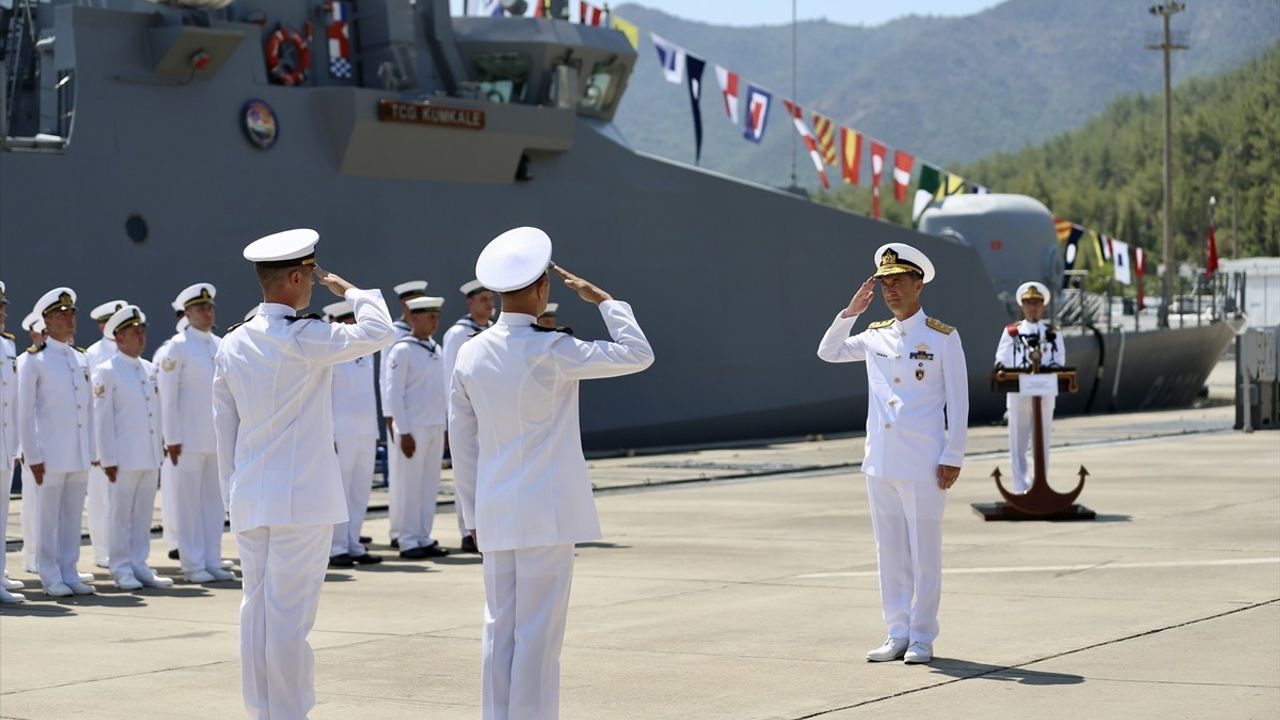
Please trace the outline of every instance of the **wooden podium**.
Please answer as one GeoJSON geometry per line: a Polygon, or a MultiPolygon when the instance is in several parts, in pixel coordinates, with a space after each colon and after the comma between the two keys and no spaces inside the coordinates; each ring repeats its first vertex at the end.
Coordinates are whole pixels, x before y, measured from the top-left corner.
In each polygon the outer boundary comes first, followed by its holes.
{"type": "MultiPolygon", "coordinates": [[[[1078,471],[1079,481],[1074,490],[1064,494],[1054,491],[1048,483],[1046,475],[1046,458],[1048,450],[1044,444],[1042,410],[1043,401],[1041,395],[1032,395],[1034,476],[1030,490],[1024,494],[1013,494],[1002,485],[999,466],[991,473],[1003,502],[972,504],[973,509],[986,521],[1005,520],[1091,520],[1097,516],[1094,512],[1074,502],[1082,492],[1088,471],[1082,465],[1078,471]]],[[[1024,375],[1056,375],[1058,392],[1072,394],[1078,391],[1077,372],[1069,367],[1042,372],[1039,365],[1041,356],[1039,347],[1033,347],[1031,354],[1032,366],[1030,371],[998,368],[993,372],[992,389],[997,392],[1021,392],[1024,375]]]]}

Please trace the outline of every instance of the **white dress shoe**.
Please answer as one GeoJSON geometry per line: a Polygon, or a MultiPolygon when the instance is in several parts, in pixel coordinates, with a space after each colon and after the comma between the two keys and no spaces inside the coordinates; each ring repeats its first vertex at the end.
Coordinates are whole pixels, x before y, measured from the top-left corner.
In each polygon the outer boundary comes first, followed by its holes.
{"type": "Polygon", "coordinates": [[[25,587],[24,583],[22,581],[10,579],[6,575],[3,579],[3,589],[8,591],[21,589],[25,587]]]}
{"type": "Polygon", "coordinates": [[[87,595],[96,594],[96,589],[92,586],[82,582],[78,582],[74,583],[67,583],[67,585],[75,595],[87,595]]]}
{"type": "Polygon", "coordinates": [[[871,662],[883,662],[897,660],[902,658],[908,647],[908,640],[904,638],[898,638],[888,637],[880,647],[867,653],[865,658],[871,662]]]}
{"type": "Polygon", "coordinates": [[[121,577],[115,579],[115,585],[120,589],[130,591],[141,589],[144,585],[135,577],[130,575],[121,577]]]}
{"type": "Polygon", "coordinates": [[[0,604],[19,604],[25,602],[26,599],[24,595],[17,593],[12,593],[4,589],[0,589],[0,604]]]}
{"type": "Polygon", "coordinates": [[[224,559],[219,561],[219,567],[223,569],[228,569],[234,566],[234,562],[228,559],[224,559]]]}
{"type": "Polygon", "coordinates": [[[210,573],[204,570],[200,570],[192,573],[184,573],[184,579],[189,582],[194,583],[206,583],[214,581],[215,577],[210,573]]]}
{"type": "Polygon", "coordinates": [[[207,568],[206,572],[210,574],[216,581],[227,581],[235,579],[235,575],[231,572],[218,568],[207,568]]]}
{"type": "Polygon", "coordinates": [[[64,583],[55,583],[43,589],[47,595],[55,597],[66,597],[74,594],[71,588],[64,583]]]}
{"type": "Polygon", "coordinates": [[[94,575],[91,573],[78,573],[78,578],[80,582],[85,583],[92,581],[94,579],[94,575]]]}
{"type": "Polygon", "coordinates": [[[931,643],[919,642],[912,642],[907,650],[903,659],[905,664],[921,664],[930,662],[933,658],[933,651],[931,643]]]}
{"type": "Polygon", "coordinates": [[[144,568],[141,572],[135,570],[135,576],[144,586],[151,587],[171,587],[174,583],[171,578],[156,575],[152,569],[148,568],[144,568]]]}

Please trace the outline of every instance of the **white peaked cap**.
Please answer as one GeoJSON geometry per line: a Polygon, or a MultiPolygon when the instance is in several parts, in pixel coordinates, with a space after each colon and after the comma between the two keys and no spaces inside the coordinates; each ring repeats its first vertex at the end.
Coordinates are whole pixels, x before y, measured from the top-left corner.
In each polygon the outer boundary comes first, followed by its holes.
{"type": "Polygon", "coordinates": [[[426,296],[410,299],[406,303],[410,312],[419,311],[435,310],[437,311],[441,309],[444,302],[444,297],[433,297],[426,296]]]}
{"type": "Polygon", "coordinates": [[[482,283],[476,278],[461,285],[459,290],[464,296],[468,296],[478,291],[486,289],[483,283],[482,283]]]}
{"type": "Polygon", "coordinates": [[[414,293],[424,293],[429,283],[424,280],[415,280],[401,283],[393,287],[393,291],[397,296],[402,297],[407,294],[414,293]]]}
{"type": "Polygon", "coordinates": [[[519,227],[505,232],[493,239],[482,251],[476,263],[476,279],[485,287],[496,292],[509,292],[527,287],[548,271],[552,254],[552,242],[548,235],[540,229],[532,227],[519,227]]]}
{"type": "Polygon", "coordinates": [[[0,304],[7,304],[8,302],[6,294],[7,289],[4,282],[0,280],[0,304]]]}
{"type": "Polygon", "coordinates": [[[66,287],[59,287],[44,293],[33,307],[34,314],[42,316],[51,311],[66,309],[75,309],[76,299],[75,291],[66,287]]]}
{"type": "Polygon", "coordinates": [[[105,337],[113,337],[121,330],[134,325],[146,325],[146,315],[135,305],[126,305],[114,313],[106,322],[103,333],[105,337]]]}
{"type": "Polygon", "coordinates": [[[902,243],[890,243],[881,246],[875,253],[874,260],[877,269],[873,276],[879,277],[910,272],[918,273],[923,275],[923,282],[928,283],[934,278],[935,272],[933,264],[925,254],[912,246],[902,243]]]}
{"type": "Polygon", "coordinates": [[[43,324],[41,315],[33,311],[24,317],[20,324],[23,330],[30,332],[36,327],[37,323],[43,324]]]}
{"type": "Polygon", "coordinates": [[[189,286],[180,292],[173,303],[175,310],[180,307],[184,310],[193,305],[206,302],[213,302],[217,293],[216,289],[212,284],[206,283],[197,283],[189,286]]]}
{"type": "Polygon", "coordinates": [[[244,248],[242,257],[256,264],[271,267],[292,267],[302,265],[315,265],[315,247],[319,239],[319,234],[315,230],[302,228],[279,232],[257,239],[244,248]]]}
{"type": "Polygon", "coordinates": [[[103,322],[107,321],[114,313],[128,305],[127,301],[122,299],[118,299],[101,304],[90,311],[90,316],[94,321],[103,322]]]}
{"type": "Polygon", "coordinates": [[[349,302],[343,300],[324,306],[323,309],[324,314],[331,320],[339,319],[354,314],[354,310],[349,302]]]}
{"type": "Polygon", "coordinates": [[[1029,295],[1033,298],[1038,294],[1047,306],[1051,298],[1051,294],[1048,288],[1044,284],[1034,281],[1030,281],[1022,284],[1017,288],[1016,297],[1019,304],[1029,295]]]}

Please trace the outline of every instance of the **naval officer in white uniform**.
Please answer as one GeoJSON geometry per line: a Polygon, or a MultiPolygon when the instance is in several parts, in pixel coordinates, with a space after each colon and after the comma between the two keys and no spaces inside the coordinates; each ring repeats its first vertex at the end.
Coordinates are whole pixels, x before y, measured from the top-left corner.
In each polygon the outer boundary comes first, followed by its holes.
{"type": "MultiPolygon", "coordinates": [[[[160,470],[160,484],[162,536],[170,559],[180,559],[177,528],[177,501],[174,494],[173,465],[166,452],[160,470]]],[[[163,341],[150,360],[158,373],[167,355],[168,348],[175,338],[182,336],[189,325],[182,304],[175,299],[171,305],[176,314],[174,334],[163,341]]]]}
{"type": "MultiPolygon", "coordinates": [[[[334,442],[342,478],[349,520],[335,524],[329,563],[330,567],[351,567],[357,564],[376,564],[382,562],[382,557],[369,554],[360,536],[371,493],[378,436],[377,402],[374,372],[375,355],[369,354],[333,366],[332,388],[334,432],[334,442]]],[[[331,323],[355,324],[355,310],[344,300],[325,306],[324,311],[331,323]]]]}
{"type": "Polygon", "coordinates": [[[959,334],[950,326],[925,314],[919,301],[924,285],[934,278],[934,266],[922,252],[908,245],[892,242],[875,251],[876,270],[834,320],[819,344],[818,357],[832,363],[865,361],[868,386],[865,457],[863,462],[876,542],[883,613],[889,636],[881,647],[866,654],[869,661],[905,660],[908,664],[932,661],[941,589],[941,529],[947,491],[958,479],[966,445],[968,412],[967,371],[959,334]],[[893,318],[871,323],[866,330],[849,337],[858,319],[872,303],[877,278],[893,318]]]}
{"type": "Polygon", "coordinates": [[[197,283],[182,290],[177,300],[183,307],[189,326],[169,343],[159,370],[159,382],[166,453],[173,464],[174,497],[178,518],[178,540],[182,573],[187,581],[197,583],[230,580],[235,576],[221,566],[221,547],[225,513],[218,481],[212,393],[214,358],[221,340],[214,332],[216,288],[208,283],[197,283]]]}
{"type": "Polygon", "coordinates": [[[408,301],[411,334],[398,339],[388,352],[388,373],[385,411],[392,420],[394,432],[388,436],[388,454],[395,454],[397,471],[396,482],[401,488],[399,495],[391,501],[402,503],[399,554],[402,559],[420,559],[443,556],[449,554],[431,535],[434,523],[443,455],[447,399],[442,368],[442,350],[432,336],[437,328],[444,297],[419,297],[408,301]]]}
{"type": "Polygon", "coordinates": [[[62,286],[43,295],[33,308],[46,322],[47,338],[42,348],[29,350],[30,356],[20,368],[18,417],[22,452],[33,479],[37,514],[35,518],[36,548],[36,568],[46,593],[54,597],[95,593],[94,588],[82,580],[77,569],[88,471],[95,458],[91,382],[83,350],[71,345],[76,325],[75,292],[62,286]]]}
{"type": "MultiPolygon", "coordinates": [[[[108,568],[109,533],[111,524],[109,513],[108,479],[99,465],[90,467],[87,490],[87,506],[88,526],[95,566],[108,568]]],[[[85,351],[86,361],[91,373],[101,364],[117,353],[116,340],[105,333],[105,326],[114,313],[128,304],[126,300],[118,299],[98,305],[90,311],[90,317],[97,325],[99,336],[85,351]]]]}
{"type": "Polygon", "coordinates": [[[333,449],[332,366],[381,350],[394,340],[390,315],[379,290],[359,290],[345,280],[315,266],[316,231],[301,228],[264,237],[245,247],[244,257],[255,264],[264,299],[255,317],[227,333],[216,357],[214,404],[219,473],[229,497],[231,524],[240,552],[244,595],[240,611],[242,685],[248,717],[261,720],[302,720],[314,704],[314,656],[306,639],[315,621],[335,524],[349,519],[337,455],[333,449]],[[355,324],[328,323],[294,314],[309,305],[315,280],[352,304],[355,324]]]}
{"type": "Polygon", "coordinates": [[[93,369],[96,446],[99,464],[108,482],[110,571],[118,588],[133,591],[144,586],[165,587],[172,585],[172,579],[157,576],[148,564],[151,524],[163,447],[159,393],[155,368],[141,356],[146,344],[146,317],[137,306],[127,305],[111,315],[103,331],[118,349],[116,354],[93,369]]]}
{"type": "MultiPolygon", "coordinates": [[[[1065,366],[1065,345],[1061,332],[1042,317],[1052,296],[1047,287],[1040,282],[1030,281],[1019,286],[1016,295],[1024,316],[1024,320],[1007,325],[999,339],[995,357],[995,367],[1030,371],[1032,366],[1031,351],[1038,347],[1041,352],[1040,368],[1048,370],[1065,366]]],[[[1023,494],[1030,490],[1033,479],[1028,458],[1033,432],[1033,397],[1011,392],[1006,394],[1012,475],[1015,493],[1023,494]]],[[[1041,397],[1042,435],[1045,449],[1049,447],[1056,397],[1041,397]]],[[[1046,451],[1045,468],[1048,472],[1049,458],[1046,451]]]]}
{"type": "MultiPolygon", "coordinates": [[[[9,496],[12,488],[13,472],[19,446],[17,420],[17,361],[15,336],[5,331],[8,303],[5,284],[0,280],[0,517],[7,521],[8,515],[9,496]]],[[[22,594],[10,592],[24,587],[21,581],[11,580],[7,577],[4,553],[0,551],[0,578],[4,578],[0,590],[0,604],[14,604],[24,602],[25,598],[22,594]]]]}
{"type": "Polygon", "coordinates": [[[551,240],[542,230],[523,226],[502,234],[489,243],[476,262],[477,276],[484,286],[502,294],[503,311],[496,324],[461,346],[450,392],[450,429],[458,499],[468,529],[482,552],[486,601],[482,648],[483,719],[488,720],[552,720],[559,715],[559,667],[574,560],[574,544],[602,538],[582,449],[578,416],[578,387],[581,380],[620,376],[642,371],[653,363],[653,353],[628,304],[560,268],[553,268],[582,299],[597,305],[613,340],[586,342],[534,323],[546,306],[550,288],[551,240]]]}
{"type": "MultiPolygon", "coordinates": [[[[38,540],[36,531],[37,501],[34,478],[28,465],[22,461],[21,436],[19,429],[19,461],[22,483],[21,531],[23,542],[23,566],[26,571],[33,574],[37,573],[36,564],[36,545],[38,540]]],[[[46,327],[43,317],[34,311],[25,316],[20,326],[28,333],[31,343],[27,350],[19,353],[15,365],[17,377],[21,377],[23,365],[44,346],[46,327]]],[[[11,590],[19,587],[7,587],[11,590]]]]}

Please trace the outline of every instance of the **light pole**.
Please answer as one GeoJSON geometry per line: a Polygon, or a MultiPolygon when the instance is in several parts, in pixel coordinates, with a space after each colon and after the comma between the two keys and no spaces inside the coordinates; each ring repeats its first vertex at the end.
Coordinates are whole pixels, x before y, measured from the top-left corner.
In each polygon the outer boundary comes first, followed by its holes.
{"type": "Polygon", "coordinates": [[[1170,1],[1149,7],[1150,14],[1162,17],[1163,32],[1159,43],[1148,43],[1147,49],[1161,50],[1163,55],[1164,86],[1163,199],[1163,231],[1162,252],[1165,264],[1163,283],[1162,302],[1159,313],[1159,328],[1169,328],[1169,306],[1171,301],[1175,266],[1172,244],[1172,200],[1171,191],[1172,177],[1171,154],[1171,51],[1185,49],[1189,46],[1184,42],[1171,41],[1170,20],[1173,15],[1185,9],[1185,2],[1170,1]]]}

